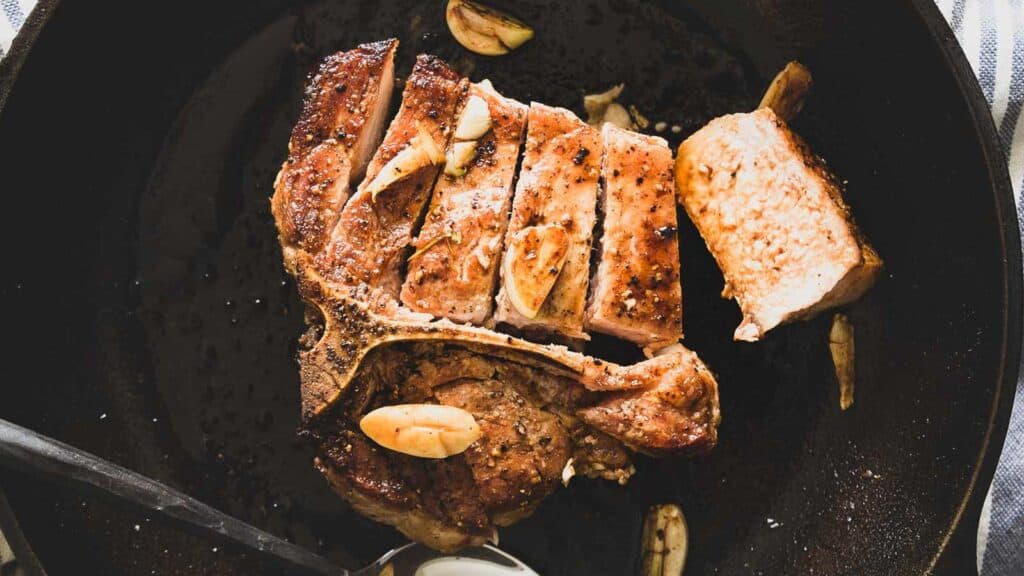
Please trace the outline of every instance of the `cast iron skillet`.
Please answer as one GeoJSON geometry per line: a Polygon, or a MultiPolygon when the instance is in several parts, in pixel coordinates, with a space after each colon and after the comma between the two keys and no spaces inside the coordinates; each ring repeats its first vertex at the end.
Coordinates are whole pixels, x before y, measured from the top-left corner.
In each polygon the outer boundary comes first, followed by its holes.
{"type": "MultiPolygon", "coordinates": [[[[717,298],[723,280],[691,226],[682,225],[686,340],[720,376],[723,418],[718,449],[704,459],[641,461],[629,488],[580,479],[547,500],[533,517],[502,532],[502,546],[545,574],[627,574],[635,571],[642,512],[652,502],[679,501],[690,522],[689,574],[878,574],[967,573],[972,567],[977,516],[1005,432],[1018,366],[1021,323],[1021,256],[1009,182],[984,100],[940,15],[929,1],[776,0],[644,3],[630,0],[515,2],[511,10],[537,27],[537,38],[512,56],[498,59],[475,58],[456,46],[444,30],[441,1],[178,2],[42,2],[50,23],[34,22],[15,47],[0,88],[8,97],[0,119],[0,167],[5,213],[0,239],[7,248],[0,292],[6,342],[0,415],[170,483],[226,511],[355,567],[401,541],[394,531],[360,518],[332,495],[310,464],[311,449],[295,437],[299,410],[294,344],[302,329],[302,307],[283,272],[267,199],[300,103],[304,75],[325,53],[393,35],[402,39],[400,76],[418,51],[434,51],[477,80],[488,77],[509,96],[580,109],[581,94],[626,82],[625,98],[652,119],[680,125],[672,145],[716,115],[753,108],[771,75],[792,57],[804,61],[815,73],[815,92],[795,126],[846,180],[855,216],[888,264],[881,282],[849,311],[857,330],[857,402],[841,414],[826,344],[828,317],[778,329],[756,346],[730,342],[739,315],[734,304],[717,298]]],[[[2,482],[28,540],[48,572],[272,574],[278,568],[12,474],[2,482]]],[[[621,358],[623,346],[597,340],[591,352],[621,358]]]]}

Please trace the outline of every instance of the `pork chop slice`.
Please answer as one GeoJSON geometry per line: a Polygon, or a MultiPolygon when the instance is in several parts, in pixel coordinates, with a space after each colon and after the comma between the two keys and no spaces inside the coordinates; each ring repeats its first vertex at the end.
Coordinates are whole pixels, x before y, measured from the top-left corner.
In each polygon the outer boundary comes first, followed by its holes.
{"type": "Polygon", "coordinates": [[[394,58],[398,40],[386,40],[359,46],[352,50],[328,56],[308,81],[304,106],[290,137],[288,156],[275,181],[271,207],[277,225],[286,268],[293,269],[295,250],[302,250],[315,254],[325,245],[343,207],[349,196],[350,187],[362,177],[373,152],[380,141],[393,87],[394,58]]]}
{"type": "Polygon", "coordinates": [[[682,302],[672,153],[663,139],[622,129],[606,122],[601,131],[604,150],[602,165],[603,185],[599,201],[603,215],[597,265],[591,284],[591,292],[586,315],[586,328],[613,335],[651,348],[659,348],[679,341],[682,336],[682,302]]]}
{"type": "MultiPolygon", "coordinates": [[[[526,127],[527,106],[502,96],[487,83],[470,86],[470,96],[476,96],[486,103],[491,121],[491,129],[472,145],[475,149],[473,159],[467,164],[463,175],[442,174],[436,184],[424,223],[413,245],[416,251],[411,259],[401,294],[401,302],[410,309],[459,322],[482,324],[492,311],[503,239],[507,228],[516,166],[526,127]]],[[[462,144],[452,141],[449,150],[462,144]]]]}
{"type": "Polygon", "coordinates": [[[854,301],[874,283],[882,267],[881,259],[860,233],[841,194],[840,186],[824,165],[769,107],[754,112],[728,115],[713,120],[682,143],[678,151],[675,176],[678,184],[678,198],[708,246],[726,280],[722,296],[736,298],[744,317],[734,336],[736,340],[755,341],[779,324],[810,317],[822,310],[854,301]]]}
{"type": "Polygon", "coordinates": [[[335,287],[344,287],[376,295],[384,305],[397,302],[401,286],[401,272],[410,242],[429,198],[440,167],[435,163],[417,166],[382,189],[371,192],[371,187],[392,160],[412,146],[426,144],[421,138],[432,138],[431,145],[443,150],[448,141],[457,112],[468,90],[468,81],[462,78],[436,57],[421,54],[407,80],[399,112],[389,126],[383,142],[369,163],[365,178],[342,212],[326,246],[316,257],[317,267],[335,287]]]}
{"type": "Polygon", "coordinates": [[[599,132],[582,121],[570,111],[533,102],[530,107],[525,152],[513,202],[512,214],[505,240],[506,252],[517,234],[531,227],[559,226],[568,237],[567,256],[554,284],[536,315],[531,318],[515,306],[512,282],[527,282],[531,279],[508,277],[503,266],[493,321],[514,326],[528,335],[554,336],[569,342],[589,341],[589,336],[582,330],[588,285],[592,235],[596,219],[596,207],[602,148],[599,132]]]}

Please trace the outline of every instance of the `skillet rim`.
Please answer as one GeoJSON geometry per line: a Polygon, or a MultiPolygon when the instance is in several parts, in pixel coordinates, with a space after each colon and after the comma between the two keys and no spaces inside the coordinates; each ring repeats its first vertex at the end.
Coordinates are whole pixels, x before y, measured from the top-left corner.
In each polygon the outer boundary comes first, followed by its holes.
{"type": "MultiPolygon", "coordinates": [[[[1018,217],[1012,184],[991,111],[976,77],[953,31],[933,0],[907,0],[923,22],[957,83],[961,96],[965,99],[972,124],[978,137],[995,203],[996,217],[1000,232],[1004,278],[1003,325],[998,383],[992,401],[992,407],[976,463],[963,498],[957,505],[952,519],[924,574],[932,574],[945,558],[945,553],[952,540],[975,536],[982,506],[1001,454],[1013,406],[1020,371],[1024,300],[1024,266],[1018,217]]],[[[4,112],[8,96],[16,85],[20,69],[29,56],[36,39],[62,0],[39,0],[26,19],[0,63],[0,116],[4,112]]],[[[18,559],[39,574],[46,574],[18,527],[17,519],[9,508],[0,488],[0,527],[5,531],[18,559]]]]}
{"type": "Polygon", "coordinates": [[[1008,168],[988,102],[985,98],[979,82],[951,28],[933,0],[909,0],[912,6],[923,21],[951,71],[966,102],[980,142],[994,197],[1004,265],[1003,342],[997,387],[992,402],[992,410],[976,464],[962,501],[958,505],[951,522],[925,573],[931,575],[944,559],[944,552],[954,538],[975,537],[982,507],[1002,451],[1013,406],[1021,366],[1022,310],[1022,284],[1024,280],[1020,232],[1014,194],[1008,168]],[[979,480],[983,490],[978,490],[979,480]]]}

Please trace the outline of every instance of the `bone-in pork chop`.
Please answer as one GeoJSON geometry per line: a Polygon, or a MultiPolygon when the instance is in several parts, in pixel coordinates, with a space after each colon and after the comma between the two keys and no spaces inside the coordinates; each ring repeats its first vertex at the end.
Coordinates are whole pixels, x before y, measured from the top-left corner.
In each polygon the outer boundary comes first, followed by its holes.
{"type": "MultiPolygon", "coordinates": [[[[696,355],[679,345],[666,347],[651,359],[627,367],[584,355],[559,345],[532,342],[477,325],[485,319],[498,261],[504,261],[504,222],[526,115],[524,107],[479,84],[471,92],[486,100],[491,115],[489,133],[469,131],[479,148],[460,182],[437,179],[462,106],[480,111],[480,103],[467,103],[469,83],[434,57],[421,56],[407,79],[400,110],[366,170],[366,177],[344,207],[333,229],[289,252],[289,238],[282,232],[288,270],[296,276],[301,296],[309,305],[309,331],[299,340],[303,433],[316,444],[316,464],[334,490],[364,515],[391,525],[418,542],[446,551],[483,543],[499,528],[529,516],[572,472],[624,484],[635,471],[630,459],[635,451],[658,455],[703,453],[716,443],[719,418],[717,381],[696,355]],[[360,428],[361,418],[374,409],[401,404],[440,404],[469,413],[479,426],[480,436],[463,451],[441,459],[421,458],[393,451],[372,441],[360,428]],[[437,235],[457,232],[458,242],[427,244],[437,235]],[[422,215],[427,205],[443,214],[436,222],[422,215]],[[479,266],[463,279],[460,265],[479,266]],[[410,259],[412,238],[423,253],[410,259]],[[447,316],[471,323],[459,324],[433,316],[447,316]],[[420,272],[432,279],[415,285],[420,272]]],[[[521,323],[506,306],[504,320],[557,337],[584,338],[583,319],[601,154],[600,134],[567,111],[534,103],[528,115],[532,133],[512,212],[515,232],[555,251],[548,254],[556,281],[533,319],[521,323]]],[[[318,179],[289,179],[289,195],[319,195],[318,179]]],[[[507,269],[518,273],[542,256],[521,245],[520,260],[507,269]]],[[[307,109],[317,106],[319,90],[310,88],[307,109]]],[[[274,210],[280,228],[287,226],[288,211],[274,210]]]]}

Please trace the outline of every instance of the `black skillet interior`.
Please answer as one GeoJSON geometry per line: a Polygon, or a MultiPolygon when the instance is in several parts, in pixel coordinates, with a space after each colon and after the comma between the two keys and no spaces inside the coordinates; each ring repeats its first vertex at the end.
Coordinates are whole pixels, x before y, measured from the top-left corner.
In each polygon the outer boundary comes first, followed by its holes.
{"type": "MultiPolygon", "coordinates": [[[[682,224],[686,340],[719,374],[723,418],[718,449],[697,460],[642,460],[629,488],[580,479],[548,499],[533,517],[502,531],[502,546],[545,574],[629,574],[635,570],[642,513],[651,502],[679,501],[690,520],[689,574],[921,574],[939,551],[977,473],[991,474],[992,458],[980,461],[991,425],[998,448],[1010,399],[995,400],[1015,369],[1018,303],[1016,230],[997,154],[981,138],[965,94],[924,21],[909,2],[824,0],[641,3],[631,0],[516,2],[509,8],[537,28],[537,38],[508,58],[477,58],[458,47],[445,31],[441,1],[179,2],[61,3],[40,35],[0,118],[0,163],[9,218],[0,233],[8,250],[0,301],[8,334],[0,414],[178,486],[206,502],[352,566],[368,562],[401,541],[394,531],[358,517],[333,495],[310,465],[311,450],[298,439],[298,381],[293,357],[303,315],[294,288],[283,273],[267,199],[300,103],[304,76],[322,55],[389,35],[401,38],[400,77],[420,50],[437,53],[475,80],[487,77],[505,94],[581,110],[581,94],[625,82],[624,98],[652,120],[680,126],[666,135],[674,145],[713,116],[753,108],[769,78],[788,58],[800,58],[815,72],[816,89],[795,126],[849,183],[848,198],[862,227],[887,261],[887,272],[872,293],[848,310],[857,329],[857,403],[840,413],[826,342],[828,317],[779,329],[758,345],[732,343],[737,307],[718,298],[722,279],[691,225],[682,224]]],[[[279,570],[240,552],[159,527],[153,522],[10,475],[2,483],[26,533],[49,573],[271,574],[279,570]]],[[[969,518],[942,561],[953,574],[972,566],[969,518]]],[[[623,346],[599,340],[592,352],[619,357],[623,346]]]]}

